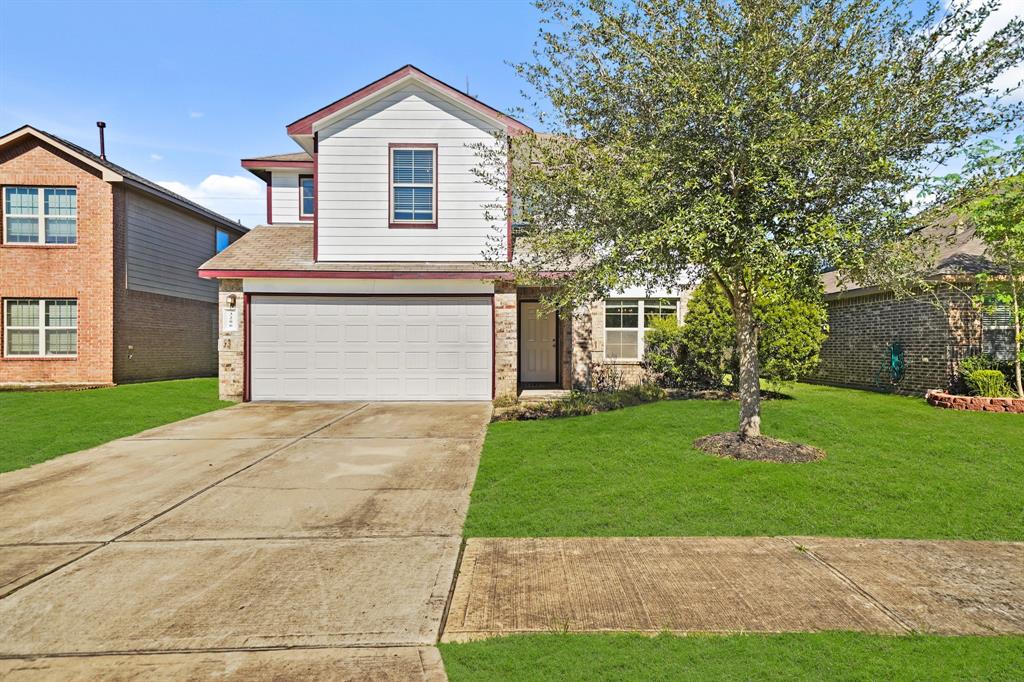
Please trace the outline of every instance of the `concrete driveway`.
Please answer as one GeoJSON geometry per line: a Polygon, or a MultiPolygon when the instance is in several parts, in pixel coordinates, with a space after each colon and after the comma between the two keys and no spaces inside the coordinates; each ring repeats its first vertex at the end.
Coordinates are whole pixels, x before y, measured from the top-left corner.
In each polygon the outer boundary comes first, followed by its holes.
{"type": "Polygon", "coordinates": [[[388,679],[443,678],[443,668],[435,647],[459,552],[461,530],[490,410],[488,403],[263,403],[238,406],[188,419],[0,477],[0,677],[66,679],[164,677],[388,679]]]}

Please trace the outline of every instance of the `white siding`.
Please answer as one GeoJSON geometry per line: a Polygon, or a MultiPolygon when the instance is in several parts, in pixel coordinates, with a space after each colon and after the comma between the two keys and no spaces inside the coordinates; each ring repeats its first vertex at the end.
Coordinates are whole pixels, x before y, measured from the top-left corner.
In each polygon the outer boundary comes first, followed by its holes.
{"type": "Polygon", "coordinates": [[[218,283],[214,280],[206,280],[198,278],[197,267],[215,254],[215,225],[185,211],[135,191],[128,191],[125,202],[126,236],[126,282],[129,289],[190,299],[217,301],[218,283]]]}
{"type": "Polygon", "coordinates": [[[272,171],[271,181],[272,223],[299,223],[299,207],[298,172],[280,171],[272,171]]]}
{"type": "Polygon", "coordinates": [[[494,125],[419,86],[411,85],[389,94],[320,131],[318,158],[318,252],[320,260],[359,261],[483,261],[496,243],[503,244],[505,226],[486,219],[487,205],[504,202],[503,195],[480,181],[471,171],[480,163],[476,153],[469,145],[476,143],[494,143],[494,125]],[[389,229],[388,224],[388,143],[434,143],[438,144],[437,229],[389,229]]]}

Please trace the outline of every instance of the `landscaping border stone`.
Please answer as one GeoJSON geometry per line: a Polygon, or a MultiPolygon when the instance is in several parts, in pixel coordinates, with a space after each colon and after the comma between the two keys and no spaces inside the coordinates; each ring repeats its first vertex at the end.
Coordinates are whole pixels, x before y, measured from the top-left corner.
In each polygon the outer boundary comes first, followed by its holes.
{"type": "Polygon", "coordinates": [[[940,390],[931,390],[926,393],[925,399],[930,405],[941,408],[971,411],[1024,414],[1024,398],[968,396],[950,394],[940,390]]]}

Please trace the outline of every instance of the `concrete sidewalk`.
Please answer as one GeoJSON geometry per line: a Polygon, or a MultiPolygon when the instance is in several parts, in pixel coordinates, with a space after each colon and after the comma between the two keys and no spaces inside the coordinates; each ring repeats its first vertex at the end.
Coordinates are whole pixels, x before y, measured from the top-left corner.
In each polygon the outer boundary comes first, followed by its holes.
{"type": "Polygon", "coordinates": [[[645,632],[756,632],[765,633],[840,630],[886,633],[987,634],[1024,634],[1024,543],[798,538],[616,538],[468,539],[442,641],[462,641],[516,633],[630,631],[645,632]]]}

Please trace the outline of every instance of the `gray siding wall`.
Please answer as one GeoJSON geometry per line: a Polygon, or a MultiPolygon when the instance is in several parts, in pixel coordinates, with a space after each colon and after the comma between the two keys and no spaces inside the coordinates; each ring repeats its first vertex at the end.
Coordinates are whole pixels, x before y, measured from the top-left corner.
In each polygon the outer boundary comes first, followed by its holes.
{"type": "Polygon", "coordinates": [[[128,289],[189,299],[211,301],[217,301],[217,283],[197,276],[197,267],[215,254],[216,225],[186,211],[134,191],[128,191],[126,198],[126,281],[128,289]]]}

